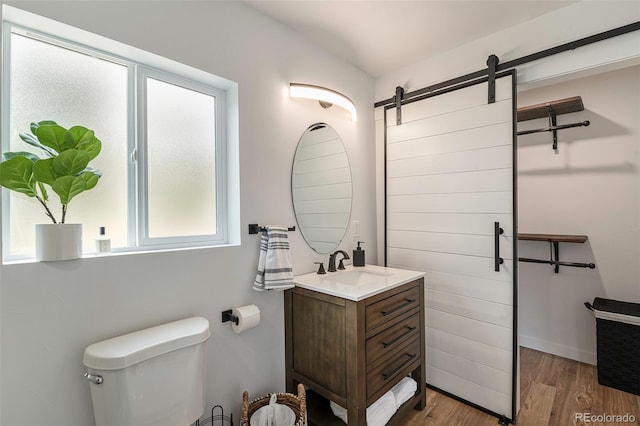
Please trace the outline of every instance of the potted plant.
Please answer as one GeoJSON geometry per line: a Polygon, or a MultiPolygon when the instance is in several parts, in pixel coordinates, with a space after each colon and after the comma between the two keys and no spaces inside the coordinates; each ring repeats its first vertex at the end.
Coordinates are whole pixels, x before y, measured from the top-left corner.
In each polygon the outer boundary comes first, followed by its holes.
{"type": "Polygon", "coordinates": [[[69,224],[65,223],[69,205],[72,199],[81,193],[94,188],[101,176],[101,172],[88,166],[89,162],[98,156],[102,146],[101,141],[95,136],[93,131],[81,126],[73,126],[67,130],[53,121],[41,121],[30,125],[31,134],[23,133],[19,135],[24,142],[37,148],[41,151],[42,158],[34,153],[24,151],[3,153],[0,165],[0,185],[14,191],[22,193],[40,203],[52,224],[36,224],[36,259],[41,260],[64,260],[82,257],[82,224],[69,224]],[[49,199],[50,191],[58,196],[61,207],[61,212],[58,220],[50,208],[49,199]]]}

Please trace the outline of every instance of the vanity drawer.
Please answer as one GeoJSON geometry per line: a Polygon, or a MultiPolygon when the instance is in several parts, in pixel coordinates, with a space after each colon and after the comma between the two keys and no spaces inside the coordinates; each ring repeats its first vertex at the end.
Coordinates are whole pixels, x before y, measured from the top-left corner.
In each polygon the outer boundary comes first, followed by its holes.
{"type": "Polygon", "coordinates": [[[397,353],[378,365],[377,367],[367,373],[367,405],[373,402],[389,390],[398,382],[400,378],[410,373],[421,361],[421,342],[420,338],[416,337],[403,348],[396,348],[397,353]]]}
{"type": "Polygon", "coordinates": [[[391,320],[398,317],[411,310],[418,307],[421,302],[419,299],[419,286],[413,287],[372,304],[366,307],[365,314],[366,331],[370,331],[382,325],[386,324],[391,320]]]}
{"type": "Polygon", "coordinates": [[[375,361],[392,352],[416,336],[420,334],[420,321],[419,312],[416,312],[415,314],[403,321],[374,336],[367,340],[366,345],[367,362],[368,370],[372,369],[375,365],[375,361]]]}

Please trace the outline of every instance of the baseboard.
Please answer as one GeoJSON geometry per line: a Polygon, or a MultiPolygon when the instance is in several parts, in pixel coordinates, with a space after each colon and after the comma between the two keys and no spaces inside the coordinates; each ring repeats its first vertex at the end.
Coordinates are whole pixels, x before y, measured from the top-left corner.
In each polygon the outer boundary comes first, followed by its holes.
{"type": "Polygon", "coordinates": [[[520,335],[519,338],[519,342],[521,346],[547,353],[594,365],[596,365],[596,353],[582,350],[577,348],[570,347],[552,342],[547,341],[528,336],[520,335]]]}

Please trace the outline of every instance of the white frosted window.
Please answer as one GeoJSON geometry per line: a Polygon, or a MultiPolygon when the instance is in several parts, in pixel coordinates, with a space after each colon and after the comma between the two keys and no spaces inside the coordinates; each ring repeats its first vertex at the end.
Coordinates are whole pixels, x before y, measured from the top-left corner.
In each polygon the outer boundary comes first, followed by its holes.
{"type": "MultiPolygon", "coordinates": [[[[127,67],[38,40],[12,33],[10,56],[10,120],[9,151],[30,151],[40,155],[38,149],[23,142],[19,137],[19,133],[30,133],[30,123],[51,119],[66,128],[79,125],[92,129],[102,142],[102,152],[90,165],[101,170],[104,174],[96,187],[77,196],[69,205],[66,223],[83,223],[84,251],[88,253],[93,251],[93,240],[97,234],[100,226],[105,226],[112,240],[113,247],[127,246],[127,72],[127,67]]],[[[35,199],[10,191],[9,237],[9,255],[18,257],[33,256],[35,249],[34,225],[38,223],[51,223],[40,204],[35,199]]],[[[60,205],[53,202],[57,197],[49,190],[54,213],[60,221],[60,205]]]]}
{"type": "Polygon", "coordinates": [[[215,97],[152,78],[146,78],[147,112],[146,122],[147,128],[148,221],[149,238],[187,236],[216,234],[216,157],[215,97]]]}
{"type": "MultiPolygon", "coordinates": [[[[54,121],[66,129],[79,125],[93,130],[102,143],[101,153],[88,165],[103,172],[96,187],[73,198],[67,208],[65,223],[83,224],[83,253],[89,255],[95,252],[95,240],[101,227],[105,227],[114,252],[212,246],[228,243],[228,198],[237,203],[237,194],[229,194],[228,185],[237,188],[237,183],[227,181],[227,100],[236,105],[237,84],[197,69],[65,25],[49,22],[47,33],[3,20],[1,64],[5,78],[0,97],[3,111],[0,146],[2,153],[28,151],[42,158],[46,157],[38,148],[26,143],[19,137],[20,133],[31,134],[31,122],[54,121]]],[[[2,262],[35,258],[35,224],[52,223],[41,204],[34,198],[2,188],[2,262]]],[[[48,186],[49,206],[60,223],[62,214],[57,195],[48,186]]]]}

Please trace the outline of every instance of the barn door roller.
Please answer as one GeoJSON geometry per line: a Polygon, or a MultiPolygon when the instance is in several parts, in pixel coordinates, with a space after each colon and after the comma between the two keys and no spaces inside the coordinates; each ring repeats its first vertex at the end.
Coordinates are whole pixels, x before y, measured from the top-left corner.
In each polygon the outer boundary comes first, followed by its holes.
{"type": "Polygon", "coordinates": [[[396,111],[396,125],[401,125],[402,121],[401,106],[404,95],[404,90],[401,86],[397,86],[396,89],[395,99],[396,111]]]}
{"type": "Polygon", "coordinates": [[[493,54],[488,57],[487,61],[488,71],[488,104],[495,103],[495,77],[497,66],[499,62],[499,58],[493,54]]]}

